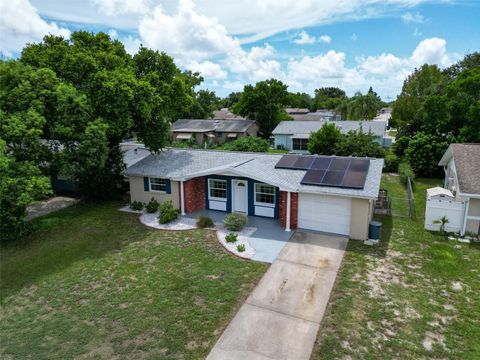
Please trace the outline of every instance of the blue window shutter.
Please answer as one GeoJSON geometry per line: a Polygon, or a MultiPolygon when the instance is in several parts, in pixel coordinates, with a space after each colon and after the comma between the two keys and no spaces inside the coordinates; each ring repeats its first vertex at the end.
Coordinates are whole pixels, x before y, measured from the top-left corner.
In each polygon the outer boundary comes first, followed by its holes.
{"type": "Polygon", "coordinates": [[[171,194],[171,183],[170,179],[166,179],[165,182],[166,183],[165,190],[167,194],[171,194]]]}
{"type": "Polygon", "coordinates": [[[149,179],[148,177],[144,177],[144,191],[147,192],[149,191],[149,179]]]}

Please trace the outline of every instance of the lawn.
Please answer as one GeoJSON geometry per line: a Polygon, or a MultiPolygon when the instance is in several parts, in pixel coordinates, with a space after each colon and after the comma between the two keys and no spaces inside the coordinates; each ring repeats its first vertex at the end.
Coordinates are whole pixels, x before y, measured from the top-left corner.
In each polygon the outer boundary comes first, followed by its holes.
{"type": "Polygon", "coordinates": [[[397,133],[397,130],[389,130],[387,133],[389,136],[396,137],[397,133]]]}
{"type": "MultiPolygon", "coordinates": [[[[480,244],[462,244],[423,230],[426,189],[439,184],[439,180],[417,179],[414,187],[416,219],[379,217],[384,226],[381,244],[376,247],[369,247],[350,240],[342,270],[333,293],[317,339],[311,359],[331,359],[344,358],[385,359],[389,358],[410,359],[428,358],[447,359],[480,359],[480,297],[478,292],[480,288],[480,244]]],[[[394,187],[394,181],[384,176],[390,188],[394,187]]],[[[400,181],[395,186],[401,187],[400,181]]]]}
{"type": "Polygon", "coordinates": [[[196,230],[181,232],[165,232],[148,228],[140,224],[136,215],[118,212],[119,203],[79,205],[35,220],[37,231],[23,240],[2,246],[0,262],[1,280],[0,358],[66,359],[82,357],[95,358],[135,358],[196,359],[205,357],[237,309],[266,270],[268,265],[239,259],[225,252],[211,230],[196,230]]]}
{"type": "Polygon", "coordinates": [[[409,217],[409,206],[408,193],[406,187],[400,184],[400,177],[396,174],[383,174],[381,188],[388,191],[388,196],[391,201],[391,210],[393,215],[400,216],[409,217]]]}

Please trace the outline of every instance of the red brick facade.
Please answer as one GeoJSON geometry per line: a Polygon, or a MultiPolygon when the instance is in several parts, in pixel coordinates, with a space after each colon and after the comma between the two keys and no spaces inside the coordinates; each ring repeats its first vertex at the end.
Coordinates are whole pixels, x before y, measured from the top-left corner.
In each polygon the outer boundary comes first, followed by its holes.
{"type": "MultiPolygon", "coordinates": [[[[201,209],[205,209],[205,177],[199,177],[184,182],[185,209],[185,213],[190,213],[201,209]]],[[[179,194],[181,194],[180,189],[179,190],[179,194]]]]}
{"type": "MultiPolygon", "coordinates": [[[[292,192],[290,198],[291,198],[290,217],[290,229],[296,229],[298,225],[298,193],[292,192]]],[[[287,201],[287,192],[281,191],[280,196],[279,210],[281,226],[286,228],[286,223],[287,201]]]]}

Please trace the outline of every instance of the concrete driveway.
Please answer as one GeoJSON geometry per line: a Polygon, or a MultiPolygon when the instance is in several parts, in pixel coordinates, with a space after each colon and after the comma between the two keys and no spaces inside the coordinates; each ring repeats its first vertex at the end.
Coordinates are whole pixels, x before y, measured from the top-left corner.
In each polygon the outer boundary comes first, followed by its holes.
{"type": "Polygon", "coordinates": [[[229,325],[216,344],[207,358],[211,360],[222,359],[309,359],[337,274],[343,258],[348,239],[344,238],[303,231],[297,231],[284,248],[229,325]]]}

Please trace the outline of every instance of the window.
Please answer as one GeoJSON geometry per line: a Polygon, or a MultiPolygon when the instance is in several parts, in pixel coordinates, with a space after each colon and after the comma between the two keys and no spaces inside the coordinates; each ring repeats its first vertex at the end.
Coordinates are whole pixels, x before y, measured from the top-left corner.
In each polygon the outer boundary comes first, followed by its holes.
{"type": "Polygon", "coordinates": [[[307,151],[308,149],[307,145],[308,141],[308,139],[293,139],[293,150],[298,150],[307,151]]]}
{"type": "Polygon", "coordinates": [[[275,187],[271,185],[256,183],[255,186],[255,203],[267,205],[271,206],[275,204],[275,187]]]}
{"type": "Polygon", "coordinates": [[[167,181],[166,179],[156,178],[150,178],[150,190],[152,191],[156,191],[165,192],[166,190],[166,185],[167,181]]]}
{"type": "Polygon", "coordinates": [[[227,181],[225,180],[213,179],[209,179],[209,198],[215,198],[223,200],[226,200],[227,196],[227,181]]]}

